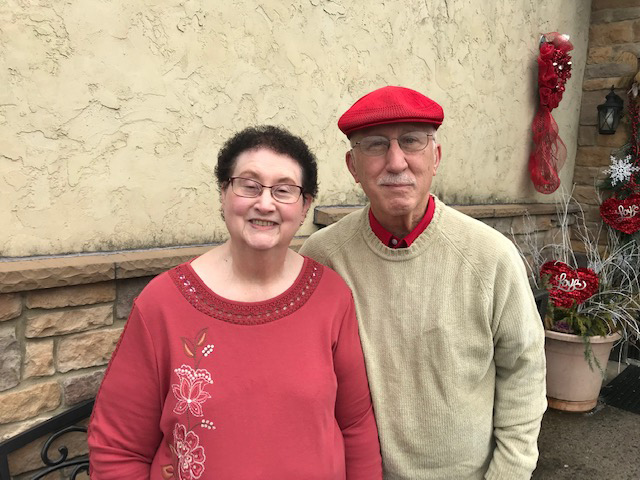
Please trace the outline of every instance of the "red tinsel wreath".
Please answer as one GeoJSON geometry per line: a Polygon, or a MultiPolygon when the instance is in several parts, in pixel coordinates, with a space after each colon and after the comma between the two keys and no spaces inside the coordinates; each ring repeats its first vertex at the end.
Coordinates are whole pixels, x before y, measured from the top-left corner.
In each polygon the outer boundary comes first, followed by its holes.
{"type": "Polygon", "coordinates": [[[544,35],[544,40],[541,44],[538,60],[539,107],[532,124],[534,148],[529,159],[529,169],[532,181],[539,192],[549,194],[556,190],[560,183],[558,172],[562,167],[566,158],[566,147],[559,137],[557,125],[550,112],[559,105],[565,90],[565,84],[571,75],[571,57],[566,53],[573,49],[573,45],[569,41],[567,36],[553,32],[544,35]]]}
{"type": "Polygon", "coordinates": [[[548,287],[550,297],[554,305],[558,307],[571,308],[574,304],[581,304],[597,292],[599,287],[599,279],[597,274],[592,270],[588,268],[579,268],[575,270],[565,263],[558,261],[552,261],[544,263],[540,270],[540,278],[548,277],[549,286],[548,287]]]}

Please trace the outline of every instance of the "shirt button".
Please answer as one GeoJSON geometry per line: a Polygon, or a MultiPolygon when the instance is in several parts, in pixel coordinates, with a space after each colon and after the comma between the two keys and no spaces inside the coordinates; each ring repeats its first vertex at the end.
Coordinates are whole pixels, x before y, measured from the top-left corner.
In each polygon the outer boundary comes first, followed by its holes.
{"type": "Polygon", "coordinates": [[[391,240],[391,244],[394,246],[396,246],[398,244],[398,240],[394,238],[391,240]]]}

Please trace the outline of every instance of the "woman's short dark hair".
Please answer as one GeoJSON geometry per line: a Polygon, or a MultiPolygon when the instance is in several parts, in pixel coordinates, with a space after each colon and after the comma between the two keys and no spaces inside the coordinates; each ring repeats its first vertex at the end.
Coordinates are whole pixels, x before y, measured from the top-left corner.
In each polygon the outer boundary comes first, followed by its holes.
{"type": "Polygon", "coordinates": [[[238,156],[246,151],[262,148],[270,149],[276,153],[289,156],[300,165],[302,172],[302,185],[303,193],[315,198],[317,191],[317,168],[316,159],[304,141],[283,128],[267,125],[249,127],[244,129],[225,142],[218,155],[218,160],[215,170],[218,185],[221,189],[225,187],[233,172],[238,156]]]}

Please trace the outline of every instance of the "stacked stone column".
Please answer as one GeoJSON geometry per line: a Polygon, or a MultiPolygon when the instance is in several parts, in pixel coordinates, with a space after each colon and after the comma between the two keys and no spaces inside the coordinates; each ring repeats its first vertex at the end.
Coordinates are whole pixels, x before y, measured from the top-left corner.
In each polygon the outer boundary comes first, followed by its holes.
{"type": "MultiPolygon", "coordinates": [[[[610,164],[610,156],[613,151],[628,142],[630,134],[628,117],[624,117],[614,135],[599,135],[597,125],[597,105],[604,103],[612,85],[617,95],[624,99],[626,112],[628,97],[627,93],[638,72],[638,57],[640,57],[640,5],[637,0],[593,0],[588,54],[583,85],[583,97],[581,109],[579,133],[574,175],[575,188],[574,196],[582,204],[589,229],[593,232],[597,232],[601,225],[597,187],[606,177],[604,171],[610,164]]],[[[602,235],[601,242],[606,241],[606,235],[602,235]]]]}

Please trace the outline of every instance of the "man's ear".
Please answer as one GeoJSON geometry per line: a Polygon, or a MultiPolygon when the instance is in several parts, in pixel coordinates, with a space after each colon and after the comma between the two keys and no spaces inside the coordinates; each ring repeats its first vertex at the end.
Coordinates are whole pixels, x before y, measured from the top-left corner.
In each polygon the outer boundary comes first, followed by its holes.
{"type": "Polygon", "coordinates": [[[345,159],[346,164],[349,171],[352,175],[356,183],[360,183],[359,180],[357,172],[355,166],[355,159],[352,153],[352,150],[350,150],[346,152],[345,159]]]}
{"type": "Polygon", "coordinates": [[[441,158],[442,153],[440,144],[437,144],[436,149],[434,153],[435,155],[433,169],[433,176],[435,176],[438,168],[440,164],[441,158]]]}

